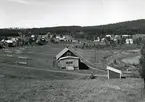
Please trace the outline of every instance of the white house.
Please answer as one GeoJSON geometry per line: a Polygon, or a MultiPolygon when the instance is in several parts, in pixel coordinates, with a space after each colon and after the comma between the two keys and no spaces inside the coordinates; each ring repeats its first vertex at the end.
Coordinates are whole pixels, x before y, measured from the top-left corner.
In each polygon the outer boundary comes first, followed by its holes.
{"type": "Polygon", "coordinates": [[[126,44],[133,44],[133,39],[129,38],[131,39],[126,39],[126,44]]]}
{"type": "Polygon", "coordinates": [[[117,78],[121,78],[122,72],[121,70],[108,66],[107,65],[108,78],[109,79],[117,78]]]}
{"type": "Polygon", "coordinates": [[[56,39],[63,40],[65,39],[65,36],[61,35],[63,36],[59,35],[56,35],[56,39]]]}
{"type": "Polygon", "coordinates": [[[94,42],[99,42],[100,41],[100,37],[96,37],[98,38],[93,41],[94,42]]]}

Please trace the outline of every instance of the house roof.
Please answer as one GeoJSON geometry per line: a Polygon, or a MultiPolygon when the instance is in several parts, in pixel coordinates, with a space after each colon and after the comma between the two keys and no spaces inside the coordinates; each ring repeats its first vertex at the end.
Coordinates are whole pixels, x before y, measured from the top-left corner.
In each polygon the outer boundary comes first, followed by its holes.
{"type": "Polygon", "coordinates": [[[65,39],[70,40],[72,40],[73,39],[71,35],[65,35],[65,39]]]}
{"type": "Polygon", "coordinates": [[[107,70],[110,70],[120,74],[122,74],[122,71],[109,66],[107,66],[107,70]]]}
{"type": "Polygon", "coordinates": [[[62,57],[58,60],[69,59],[67,58],[75,59],[79,59],[79,57],[67,56],[66,57],[62,57]]]}

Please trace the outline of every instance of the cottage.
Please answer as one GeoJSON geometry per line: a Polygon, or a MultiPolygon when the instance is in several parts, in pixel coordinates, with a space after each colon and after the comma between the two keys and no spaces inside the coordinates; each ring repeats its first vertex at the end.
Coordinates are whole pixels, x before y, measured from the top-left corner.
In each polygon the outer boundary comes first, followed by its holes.
{"type": "Polygon", "coordinates": [[[119,78],[121,78],[122,73],[121,70],[119,70],[109,66],[107,66],[108,75],[108,79],[119,78]]]}
{"type": "Polygon", "coordinates": [[[93,41],[94,42],[100,42],[100,37],[96,37],[98,38],[93,41]]]}
{"type": "Polygon", "coordinates": [[[133,39],[126,39],[126,44],[133,44],[133,39]]]}
{"type": "Polygon", "coordinates": [[[78,69],[76,70],[81,69],[89,69],[89,68],[83,61],[81,57],[82,56],[80,56],[73,50],[69,48],[64,48],[61,52],[56,55],[56,58],[58,66],[59,67],[62,69],[73,70],[75,70],[78,69]]]}
{"type": "Polygon", "coordinates": [[[74,40],[72,36],[70,35],[65,35],[65,39],[63,39],[67,42],[72,42],[74,40]]]}
{"type": "Polygon", "coordinates": [[[60,41],[64,41],[65,37],[66,36],[60,35],[56,35],[56,39],[59,39],[60,41]]]}

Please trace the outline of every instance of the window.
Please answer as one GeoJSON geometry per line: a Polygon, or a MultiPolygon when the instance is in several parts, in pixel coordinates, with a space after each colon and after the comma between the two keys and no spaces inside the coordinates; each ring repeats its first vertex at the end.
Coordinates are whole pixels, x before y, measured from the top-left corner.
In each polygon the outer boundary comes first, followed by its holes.
{"type": "Polygon", "coordinates": [[[69,52],[67,52],[67,56],[71,56],[71,53],[69,52]]]}
{"type": "Polygon", "coordinates": [[[65,63],[67,64],[73,64],[73,62],[71,61],[67,62],[65,63]]]}

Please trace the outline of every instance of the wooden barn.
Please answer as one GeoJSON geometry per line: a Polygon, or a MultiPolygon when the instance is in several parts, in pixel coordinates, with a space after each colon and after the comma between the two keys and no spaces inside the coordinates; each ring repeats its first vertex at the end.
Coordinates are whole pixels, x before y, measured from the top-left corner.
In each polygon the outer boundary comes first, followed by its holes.
{"type": "Polygon", "coordinates": [[[122,73],[121,70],[119,70],[109,66],[107,66],[108,75],[108,79],[121,78],[122,73]]]}
{"type": "Polygon", "coordinates": [[[64,48],[61,52],[56,55],[56,58],[58,66],[59,67],[62,69],[71,70],[87,69],[89,69],[89,68],[82,59],[82,57],[73,50],[69,48],[64,48]]]}

